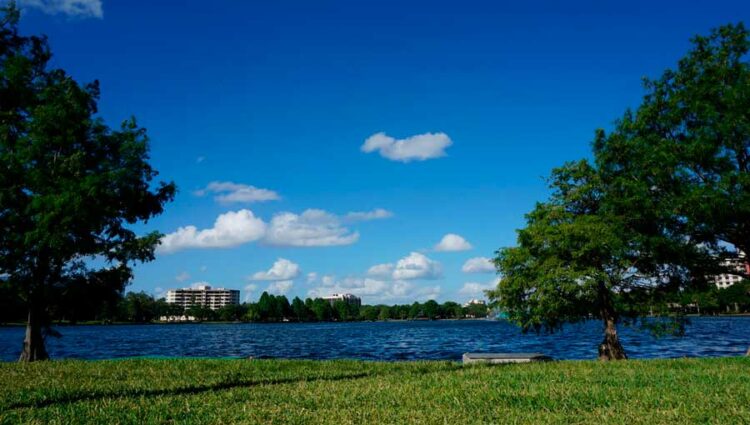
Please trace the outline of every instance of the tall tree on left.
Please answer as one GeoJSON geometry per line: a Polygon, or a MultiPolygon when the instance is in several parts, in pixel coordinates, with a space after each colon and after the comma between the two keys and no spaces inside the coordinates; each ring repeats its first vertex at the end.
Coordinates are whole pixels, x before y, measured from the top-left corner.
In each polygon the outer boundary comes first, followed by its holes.
{"type": "Polygon", "coordinates": [[[20,13],[13,1],[0,11],[0,284],[18,292],[28,308],[28,320],[20,361],[34,361],[48,359],[43,335],[49,329],[48,309],[70,284],[105,285],[120,292],[132,277],[131,265],[152,260],[162,234],[154,232],[139,236],[128,227],[161,214],[164,204],[173,199],[176,189],[173,183],[153,182],[158,173],[148,163],[148,140],[145,130],[137,126],[133,118],[122,123],[120,130],[112,130],[97,116],[98,82],[80,85],[62,70],[48,67],[51,54],[45,37],[19,36],[18,25],[20,13]]]}

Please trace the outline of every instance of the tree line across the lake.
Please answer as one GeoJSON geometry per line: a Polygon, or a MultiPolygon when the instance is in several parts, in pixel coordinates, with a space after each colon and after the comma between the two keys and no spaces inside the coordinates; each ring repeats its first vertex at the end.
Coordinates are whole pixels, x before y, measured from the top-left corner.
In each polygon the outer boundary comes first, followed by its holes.
{"type": "MultiPolygon", "coordinates": [[[[77,291],[67,291],[50,309],[50,319],[57,323],[145,323],[157,321],[164,317],[188,316],[200,321],[249,322],[284,322],[373,321],[400,320],[486,318],[491,311],[487,306],[480,304],[463,305],[449,300],[442,303],[432,300],[420,303],[388,305],[382,304],[361,306],[339,300],[333,303],[319,298],[293,298],[291,302],[286,296],[263,293],[257,302],[247,302],[237,305],[231,305],[215,310],[199,305],[185,308],[144,292],[113,293],[107,296],[86,293],[87,288],[81,288],[77,291]]],[[[726,288],[710,287],[706,289],[666,294],[659,302],[641,305],[643,316],[666,310],[705,315],[750,313],[750,281],[743,281],[726,288]]],[[[0,323],[18,323],[24,321],[25,307],[23,301],[8,290],[0,287],[0,323]]],[[[627,301],[615,296],[616,302],[625,308],[627,301]]]]}
{"type": "MultiPolygon", "coordinates": [[[[178,305],[167,303],[164,298],[157,298],[144,292],[129,292],[125,294],[110,294],[106,302],[101,302],[101,296],[89,296],[83,291],[69,292],[58,298],[58,302],[49,310],[51,322],[72,324],[89,322],[106,323],[144,323],[156,321],[163,317],[189,316],[199,321],[256,322],[280,322],[284,321],[301,322],[413,320],[486,318],[490,310],[484,304],[470,304],[466,306],[450,301],[439,303],[433,300],[400,305],[358,305],[341,301],[331,302],[318,298],[293,298],[291,302],[285,295],[262,294],[258,301],[226,306],[216,310],[200,305],[184,308],[178,305]]],[[[0,288],[0,323],[16,323],[25,321],[25,306],[21,299],[0,288]]]]}

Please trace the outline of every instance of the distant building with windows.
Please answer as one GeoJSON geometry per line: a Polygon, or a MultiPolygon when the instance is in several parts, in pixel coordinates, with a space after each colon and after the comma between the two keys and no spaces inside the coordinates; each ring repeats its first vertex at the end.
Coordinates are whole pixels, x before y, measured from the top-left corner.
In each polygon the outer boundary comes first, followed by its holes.
{"type": "Polygon", "coordinates": [[[219,309],[228,305],[238,305],[240,302],[240,291],[235,289],[213,288],[208,285],[200,285],[195,288],[185,288],[168,290],[166,300],[167,303],[179,305],[184,308],[189,308],[197,305],[207,307],[213,310],[219,309]]]}
{"type": "Polygon", "coordinates": [[[484,300],[476,299],[472,299],[467,302],[468,303],[463,304],[463,307],[468,307],[473,305],[477,305],[486,306],[486,302],[484,300]]]}
{"type": "MultiPolygon", "coordinates": [[[[750,266],[744,253],[740,251],[738,257],[722,261],[722,266],[726,267],[731,270],[735,270],[742,273],[750,274],[750,266]]],[[[724,289],[743,280],[743,277],[735,274],[726,273],[713,276],[713,281],[718,289],[724,289]]]]}
{"type": "Polygon", "coordinates": [[[348,304],[352,304],[357,306],[361,306],[361,298],[358,297],[352,294],[333,294],[331,295],[322,297],[322,299],[329,302],[333,306],[336,301],[343,301],[348,304]]]}

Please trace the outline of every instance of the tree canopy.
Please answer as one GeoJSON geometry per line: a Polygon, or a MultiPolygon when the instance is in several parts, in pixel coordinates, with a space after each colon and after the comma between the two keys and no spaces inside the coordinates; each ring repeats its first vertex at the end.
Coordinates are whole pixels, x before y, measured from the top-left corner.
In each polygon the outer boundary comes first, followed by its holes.
{"type": "Polygon", "coordinates": [[[737,257],[738,252],[728,246],[750,253],[750,63],[748,57],[750,38],[747,29],[741,24],[718,27],[707,36],[693,37],[693,48],[680,60],[676,69],[665,71],[660,78],[644,82],[647,92],[637,110],[626,112],[609,135],[600,130],[593,145],[596,163],[607,186],[608,200],[617,213],[628,216],[629,225],[645,237],[670,236],[671,241],[684,240],[710,248],[713,258],[700,260],[684,250],[690,245],[678,246],[679,250],[665,250],[663,246],[651,246],[650,253],[658,263],[661,253],[695,270],[694,277],[720,271],[722,258],[737,257]]]}
{"type": "Polygon", "coordinates": [[[658,80],[646,80],[646,94],[636,111],[627,111],[609,134],[598,129],[593,146],[594,160],[571,163],[554,170],[550,179],[551,197],[526,215],[526,227],[518,231],[518,245],[498,250],[495,265],[502,276],[499,286],[488,294],[522,330],[555,331],[566,323],[595,317],[603,321],[605,337],[599,348],[600,359],[627,358],[615,331],[623,315],[638,316],[654,311],[643,307],[680,290],[705,295],[711,273],[730,272],[748,277],[744,271],[729,270],[723,260],[740,254],[731,247],[748,251],[750,240],[750,74],[747,55],[750,42],[746,28],[742,24],[721,26],[706,37],[694,37],[693,48],[673,71],[668,69],[658,80]]]}
{"type": "Polygon", "coordinates": [[[494,263],[503,276],[497,289],[490,292],[490,297],[499,300],[509,319],[521,326],[524,331],[557,330],[565,323],[578,321],[593,316],[602,319],[605,327],[605,338],[600,349],[600,358],[626,358],[625,353],[617,337],[616,326],[619,318],[613,302],[614,293],[638,287],[638,280],[633,271],[637,256],[619,217],[609,214],[602,202],[601,186],[595,169],[584,160],[554,170],[551,180],[552,195],[549,201],[537,204],[536,208],[526,216],[528,226],[518,231],[518,246],[501,249],[494,263]]]}
{"type": "Polygon", "coordinates": [[[135,223],[148,220],[162,212],[164,204],[174,198],[175,186],[171,183],[154,183],[157,172],[149,165],[147,132],[138,126],[134,118],[126,120],[117,131],[110,129],[97,114],[97,103],[100,95],[98,82],[81,85],[62,70],[49,68],[50,50],[45,37],[23,36],[18,32],[19,11],[13,3],[5,7],[0,27],[0,162],[4,170],[0,173],[0,274],[3,284],[13,288],[23,297],[28,309],[28,326],[21,359],[29,361],[47,358],[42,332],[49,309],[61,292],[76,285],[100,285],[104,290],[121,291],[131,278],[132,262],[152,261],[161,233],[155,232],[140,235],[130,228],[135,223]]]}

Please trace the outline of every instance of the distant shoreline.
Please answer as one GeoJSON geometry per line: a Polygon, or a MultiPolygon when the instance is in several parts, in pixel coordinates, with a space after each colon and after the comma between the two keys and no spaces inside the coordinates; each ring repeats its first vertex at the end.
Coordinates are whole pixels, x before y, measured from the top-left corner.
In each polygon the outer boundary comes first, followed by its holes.
{"type": "MultiPolygon", "coordinates": [[[[326,321],[310,322],[288,321],[256,322],[230,321],[197,321],[171,322],[163,321],[141,322],[108,322],[90,321],[74,323],[64,322],[51,324],[56,327],[81,326],[116,326],[139,325],[178,325],[201,324],[295,324],[308,323],[312,324],[331,323],[372,323],[395,322],[431,322],[454,321],[475,321],[504,320],[500,318],[449,318],[447,319],[397,319],[366,321],[326,321]]],[[[750,313],[738,313],[734,314],[702,315],[693,314],[685,315],[689,318],[694,318],[698,317],[705,318],[750,317],[750,313]]],[[[27,323],[16,322],[11,323],[0,323],[0,328],[25,327],[27,323]]]]}
{"type": "MultiPolygon", "coordinates": [[[[63,327],[72,326],[104,326],[143,325],[174,325],[197,324],[293,324],[308,323],[312,324],[331,323],[369,323],[392,322],[426,322],[449,321],[474,321],[497,320],[490,318],[450,318],[448,319],[394,319],[369,321],[365,320],[349,321],[308,321],[304,322],[296,321],[280,321],[258,322],[228,321],[162,321],[140,322],[110,322],[90,321],[73,323],[67,322],[56,322],[51,325],[63,327]]],[[[25,327],[27,323],[16,322],[11,323],[0,323],[0,327],[25,327]]]]}

